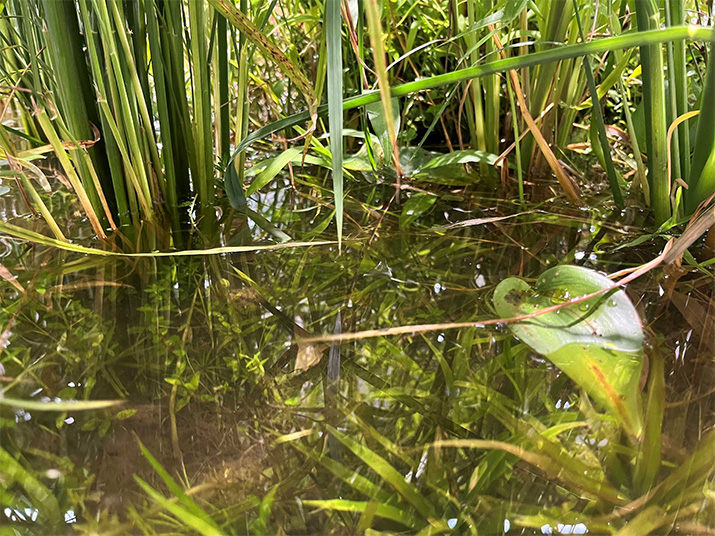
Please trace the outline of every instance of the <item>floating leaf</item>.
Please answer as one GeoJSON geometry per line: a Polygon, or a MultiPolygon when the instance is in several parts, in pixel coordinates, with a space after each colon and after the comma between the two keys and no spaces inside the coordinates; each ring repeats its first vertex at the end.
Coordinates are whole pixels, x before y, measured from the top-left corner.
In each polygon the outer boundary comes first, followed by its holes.
{"type": "Polygon", "coordinates": [[[410,226],[413,222],[426,212],[433,206],[437,199],[434,195],[419,193],[410,197],[410,199],[404,204],[399,221],[400,229],[405,229],[410,226]]]}
{"type": "MultiPolygon", "coordinates": [[[[644,337],[639,316],[625,293],[620,291],[608,293],[508,326],[517,337],[536,351],[549,359],[617,419],[628,433],[637,437],[642,433],[642,414],[638,387],[642,366],[642,347],[644,337]]],[[[608,278],[592,270],[574,266],[560,266],[547,270],[536,282],[533,289],[521,279],[511,278],[502,281],[495,290],[494,303],[498,316],[515,318],[610,287],[612,283],[608,278]]]]}

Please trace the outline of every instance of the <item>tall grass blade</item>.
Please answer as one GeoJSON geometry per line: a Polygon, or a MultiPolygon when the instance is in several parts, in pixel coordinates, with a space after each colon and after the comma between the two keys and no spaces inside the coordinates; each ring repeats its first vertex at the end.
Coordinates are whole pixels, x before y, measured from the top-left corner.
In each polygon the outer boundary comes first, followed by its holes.
{"type": "Polygon", "coordinates": [[[372,47],[376,73],[378,80],[379,94],[391,147],[393,164],[397,173],[396,194],[398,201],[402,177],[404,176],[401,168],[397,140],[390,87],[386,65],[380,9],[376,0],[365,0],[365,11],[368,23],[368,28],[372,47]]]}
{"type": "MultiPolygon", "coordinates": [[[[42,4],[48,49],[52,62],[53,72],[58,84],[57,97],[71,135],[76,139],[93,139],[90,122],[98,124],[99,120],[96,108],[92,109],[93,95],[91,90],[90,81],[82,48],[84,44],[79,29],[77,14],[74,3],[54,0],[43,0],[42,4]]],[[[81,168],[80,173],[88,198],[94,208],[99,209],[99,200],[94,185],[90,182],[85,170],[81,168]]]]}
{"type": "MultiPolygon", "coordinates": [[[[622,194],[611,155],[610,146],[607,137],[603,115],[601,108],[596,85],[590,61],[590,56],[583,57],[583,63],[592,103],[592,112],[591,129],[595,125],[597,129],[598,139],[600,143],[602,156],[605,163],[609,183],[616,206],[621,210],[625,208],[622,194]]],[[[577,0],[573,0],[574,12],[580,36],[582,41],[586,40],[581,21],[580,12],[577,0]]]]}
{"type": "Polygon", "coordinates": [[[205,31],[205,9],[203,0],[188,0],[191,35],[191,50],[194,79],[193,92],[193,119],[195,126],[194,137],[196,149],[197,169],[197,175],[192,177],[198,194],[199,202],[203,211],[207,211],[214,204],[213,173],[214,163],[212,137],[212,127],[210,101],[210,87],[208,67],[208,55],[205,31]]]}
{"type": "Polygon", "coordinates": [[[37,119],[50,143],[53,147],[56,155],[66,175],[71,183],[90,222],[97,236],[101,238],[106,239],[105,233],[82,183],[73,166],[52,123],[44,110],[38,110],[37,119]]]}
{"type": "Polygon", "coordinates": [[[72,252],[90,255],[101,256],[149,258],[160,257],[218,255],[223,254],[280,249],[292,247],[304,247],[333,244],[334,242],[325,241],[305,242],[286,242],[279,244],[264,246],[259,245],[247,246],[232,246],[213,248],[158,252],[130,253],[97,249],[60,241],[9,223],[0,222],[0,232],[19,239],[72,252]]]}
{"type": "Polygon", "coordinates": [[[302,70],[283,53],[277,46],[267,39],[264,35],[247,16],[236,8],[231,0],[209,0],[209,4],[219,12],[262,52],[267,59],[275,63],[283,72],[298,88],[301,94],[308,104],[310,118],[314,123],[317,118],[318,99],[311,84],[302,70]]]}
{"type": "Polygon", "coordinates": [[[661,465],[661,440],[662,424],[665,407],[665,376],[664,361],[657,347],[650,354],[650,362],[647,400],[645,408],[645,423],[644,434],[636,460],[634,481],[642,495],[649,492],[655,481],[661,465]]]}
{"type": "MultiPolygon", "coordinates": [[[[646,147],[648,158],[648,180],[650,188],[650,197],[657,225],[664,223],[670,216],[670,194],[667,173],[667,135],[663,53],[660,45],[650,44],[640,47],[643,84],[644,105],[646,124],[646,147]]],[[[636,13],[639,32],[660,29],[659,9],[654,0],[639,0],[636,4],[636,13]]]]}
{"type": "Polygon", "coordinates": [[[715,99],[709,97],[715,94],[715,60],[712,55],[709,59],[703,95],[706,96],[702,101],[694,145],[691,169],[688,184],[689,188],[685,196],[685,206],[688,214],[692,214],[701,202],[715,191],[715,99]]]}
{"type": "Polygon", "coordinates": [[[209,522],[203,517],[199,517],[187,509],[184,505],[175,503],[163,496],[137,475],[133,476],[137,483],[153,502],[166,510],[186,525],[203,536],[225,536],[225,533],[209,522]]]}
{"type": "Polygon", "coordinates": [[[327,75],[328,111],[330,135],[330,150],[332,158],[332,172],[338,242],[340,248],[342,243],[343,225],[343,114],[342,106],[343,94],[343,77],[342,36],[341,31],[342,21],[341,6],[342,0],[325,0],[325,13],[327,61],[327,75]]]}
{"type": "Polygon", "coordinates": [[[177,498],[179,502],[183,504],[186,509],[191,513],[216,529],[218,529],[210,518],[194,501],[191,497],[186,494],[184,490],[174,479],[155,457],[151,453],[136,435],[135,438],[144,457],[147,459],[154,470],[164,482],[172,495],[177,498]]]}

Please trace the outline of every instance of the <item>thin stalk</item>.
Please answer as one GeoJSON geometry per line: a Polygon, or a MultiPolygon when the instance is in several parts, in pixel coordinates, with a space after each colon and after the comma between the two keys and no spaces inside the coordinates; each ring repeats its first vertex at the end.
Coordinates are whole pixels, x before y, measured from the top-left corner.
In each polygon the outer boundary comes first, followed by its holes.
{"type": "Polygon", "coordinates": [[[163,143],[162,154],[165,169],[166,185],[166,197],[167,207],[172,223],[172,228],[177,231],[180,227],[178,211],[178,195],[176,162],[175,158],[174,133],[171,127],[170,98],[167,90],[166,69],[160,37],[157,17],[152,1],[150,0],[145,4],[145,13],[147,24],[147,29],[156,97],[161,139],[163,143]]]}
{"type": "Polygon", "coordinates": [[[627,91],[625,85],[621,79],[619,79],[619,91],[624,104],[623,109],[627,127],[636,164],[636,180],[633,181],[630,192],[633,193],[633,188],[640,184],[642,188],[646,204],[650,205],[650,191],[648,185],[646,171],[646,167],[641,156],[641,152],[632,117],[632,114],[628,105],[627,91]]]}
{"type": "MultiPolygon", "coordinates": [[[[106,121],[106,114],[99,112],[105,147],[119,219],[122,226],[130,225],[132,217],[139,222],[138,214],[131,214],[128,202],[123,169],[117,143],[113,133],[106,121]]],[[[86,0],[79,0],[79,10],[82,18],[89,62],[97,94],[98,101],[106,98],[107,94],[104,81],[104,70],[100,64],[96,40],[96,33],[90,21],[89,10],[86,0]]]]}
{"type": "Polygon", "coordinates": [[[4,148],[5,154],[2,156],[7,160],[10,165],[11,169],[16,170],[16,176],[19,176],[25,191],[29,193],[36,205],[37,210],[43,217],[57,239],[66,242],[68,241],[64,236],[54,218],[37,191],[29,180],[24,172],[20,169],[23,166],[29,168],[36,174],[42,174],[42,172],[31,162],[16,158],[15,149],[4,128],[0,128],[0,147],[4,148]]]}
{"type": "Polygon", "coordinates": [[[365,0],[366,13],[369,33],[371,41],[379,90],[387,131],[392,147],[392,157],[397,176],[396,181],[396,198],[399,202],[399,194],[401,186],[401,180],[404,175],[401,168],[394,122],[391,91],[386,68],[385,54],[383,46],[383,35],[380,10],[376,0],[365,0]]]}
{"type": "MultiPolygon", "coordinates": [[[[679,82],[675,84],[676,100],[676,114],[678,118],[689,111],[688,98],[688,81],[686,61],[685,40],[678,40],[673,42],[673,60],[671,67],[674,73],[674,79],[679,82]]],[[[678,130],[680,158],[680,164],[682,177],[686,180],[690,177],[690,132],[688,128],[682,128],[678,130]]],[[[685,10],[683,0],[671,0],[665,4],[671,4],[671,8],[672,26],[678,26],[684,24],[685,18],[685,10]]]]}
{"type": "MultiPolygon", "coordinates": [[[[248,95],[249,73],[249,58],[253,55],[254,49],[249,50],[248,41],[243,33],[240,33],[239,43],[240,47],[239,54],[238,86],[237,105],[236,131],[238,139],[242,140],[248,135],[249,119],[249,107],[248,95]]],[[[244,181],[246,155],[244,151],[240,156],[237,168],[238,175],[241,185],[244,181]]],[[[240,9],[242,13],[247,14],[248,8],[248,0],[240,0],[240,9]]],[[[267,22],[267,16],[263,23],[267,22]]]]}
{"type": "MultiPolygon", "coordinates": [[[[470,110],[473,117],[472,121],[469,121],[469,127],[472,148],[487,152],[486,136],[485,115],[482,97],[482,85],[478,79],[467,84],[471,106],[470,110]]],[[[477,46],[477,37],[476,32],[470,31],[465,32],[465,40],[466,48],[470,51],[469,56],[469,65],[476,65],[479,61],[479,49],[477,46]]],[[[467,1],[467,29],[471,29],[476,21],[482,18],[482,13],[476,13],[476,2],[472,0],[467,1]]],[[[486,175],[488,168],[487,163],[480,163],[480,175],[486,175]]]]}
{"type": "Polygon", "coordinates": [[[154,186],[153,198],[160,199],[160,194],[165,194],[166,187],[155,137],[153,133],[153,121],[150,115],[148,103],[145,99],[142,85],[135,60],[126,34],[123,30],[124,22],[119,10],[119,3],[112,2],[112,12],[115,24],[120,29],[116,33],[124,53],[124,67],[128,70],[133,88],[133,96],[142,121],[145,144],[148,145],[149,153],[155,175],[149,185],[154,186]]]}
{"type": "MultiPolygon", "coordinates": [[[[675,42],[666,42],[667,74],[669,91],[667,97],[667,113],[666,118],[668,126],[672,125],[674,121],[678,118],[678,93],[684,94],[687,89],[687,80],[684,76],[682,79],[677,79],[675,73],[675,42]],[[681,86],[679,90],[677,86],[681,86]]],[[[680,144],[680,137],[675,135],[672,139],[671,146],[667,149],[671,150],[671,159],[669,179],[670,184],[674,184],[677,179],[684,180],[687,176],[683,174],[682,167],[680,144]]],[[[673,19],[672,6],[670,1],[664,1],[665,15],[665,26],[673,26],[673,19]]],[[[682,128],[683,132],[688,129],[682,128]]]]}
{"type": "Polygon", "coordinates": [[[218,117],[218,126],[217,130],[218,140],[217,145],[219,153],[219,159],[222,161],[229,157],[230,145],[229,100],[229,65],[228,28],[226,19],[221,14],[215,13],[217,20],[217,37],[216,41],[217,51],[217,63],[214,69],[217,73],[218,83],[218,98],[215,103],[219,110],[218,117]]]}
{"type": "Polygon", "coordinates": [[[649,354],[649,363],[648,394],[645,409],[646,419],[643,438],[636,459],[634,479],[641,495],[648,493],[653,486],[661,465],[661,451],[662,425],[665,407],[665,372],[663,358],[656,346],[649,354]]]}
{"type": "Polygon", "coordinates": [[[522,206],[525,204],[524,187],[521,154],[521,146],[517,110],[513,90],[511,84],[506,83],[512,117],[512,126],[514,134],[515,161],[518,185],[519,199],[522,206]]]}
{"type": "Polygon", "coordinates": [[[103,239],[107,238],[94,210],[91,202],[63,146],[61,141],[54,128],[45,110],[38,110],[36,115],[45,135],[52,146],[59,161],[66,175],[79,199],[80,203],[86,214],[97,236],[103,239]]]}
{"type": "MultiPolygon", "coordinates": [[[[99,26],[101,40],[105,55],[105,69],[108,75],[107,80],[111,86],[110,93],[113,105],[113,110],[99,102],[100,107],[105,115],[106,122],[110,127],[120,149],[126,157],[125,163],[130,162],[134,170],[134,174],[129,174],[128,178],[135,176],[138,181],[133,184],[145,217],[149,221],[154,221],[154,214],[151,202],[152,197],[146,169],[144,165],[146,153],[142,150],[136,126],[140,124],[140,119],[136,110],[135,101],[131,100],[127,86],[122,82],[124,70],[116,44],[109,14],[106,4],[101,0],[93,0],[99,26]],[[120,125],[124,127],[122,132],[118,129],[120,125]]],[[[130,207],[132,202],[130,198],[130,207]]]]}
{"type": "Polygon", "coordinates": [[[204,2],[200,0],[189,0],[188,4],[189,8],[188,14],[190,23],[192,64],[194,77],[193,92],[193,104],[194,138],[197,150],[197,173],[194,178],[200,206],[206,211],[213,206],[214,201],[213,178],[213,162],[212,131],[210,101],[210,83],[208,74],[206,37],[205,32],[205,23],[204,2]]]}
{"type": "MultiPolygon", "coordinates": [[[[74,3],[43,0],[42,5],[45,19],[46,39],[55,77],[58,87],[59,105],[70,132],[75,139],[82,140],[93,139],[90,122],[99,123],[96,111],[90,109],[93,98],[84,56],[82,49],[84,45],[80,32],[74,3]]],[[[80,172],[85,189],[93,207],[99,208],[99,199],[94,185],[89,178],[87,169],[81,163],[80,172]]]]}
{"type": "Polygon", "coordinates": [[[161,23],[159,27],[161,45],[165,69],[166,89],[169,98],[168,103],[170,126],[172,134],[174,165],[176,176],[175,180],[177,200],[179,204],[188,201],[190,197],[190,182],[189,178],[190,170],[197,170],[196,156],[192,139],[191,123],[187,98],[186,83],[184,69],[184,45],[181,33],[182,29],[181,17],[182,3],[170,1],[163,1],[157,4],[157,15],[161,23]]]}
{"type": "MultiPolygon", "coordinates": [[[[661,45],[643,45],[640,47],[646,127],[646,138],[651,204],[655,214],[656,226],[663,223],[670,218],[670,199],[669,182],[667,174],[667,134],[664,71],[661,45]]],[[[659,10],[654,0],[636,0],[636,12],[639,32],[660,29],[659,10]]]]}
{"type": "MultiPolygon", "coordinates": [[[[591,128],[595,125],[597,128],[598,136],[610,186],[615,204],[622,211],[625,207],[622,194],[611,155],[610,148],[605,128],[604,120],[602,112],[595,82],[590,62],[590,56],[586,56],[583,61],[587,81],[592,101],[592,115],[591,128]]],[[[574,10],[578,28],[582,41],[585,41],[585,35],[582,27],[578,5],[576,0],[573,0],[574,10]]]]}

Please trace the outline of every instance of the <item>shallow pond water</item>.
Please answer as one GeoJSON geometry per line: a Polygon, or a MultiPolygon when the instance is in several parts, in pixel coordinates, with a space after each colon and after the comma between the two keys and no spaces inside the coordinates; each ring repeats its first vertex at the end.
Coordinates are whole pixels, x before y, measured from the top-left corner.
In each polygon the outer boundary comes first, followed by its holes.
{"type": "MultiPolygon", "coordinates": [[[[490,299],[495,286],[509,275],[533,280],[549,267],[570,262],[610,273],[651,260],[663,245],[661,238],[630,244],[643,233],[644,217],[636,208],[624,217],[609,220],[607,210],[579,210],[551,200],[529,206],[446,188],[432,196],[415,189],[385,210],[393,191],[389,185],[363,183],[346,198],[346,238],[340,249],[335,241],[331,207],[319,191],[300,196],[285,183],[263,195],[253,207],[296,241],[326,240],[330,243],[253,252],[149,258],[103,257],[76,253],[3,237],[1,262],[9,273],[1,279],[2,378],[3,534],[77,531],[89,533],[316,534],[365,532],[521,534],[613,533],[629,523],[659,522],[653,526],[681,533],[713,527],[712,455],[707,433],[714,423],[715,323],[712,271],[671,267],[651,272],[627,287],[648,334],[648,355],[663,367],[665,413],[663,431],[634,446],[558,369],[520,343],[504,327],[475,325],[496,316],[490,299]],[[308,337],[406,326],[474,322],[474,327],[428,329],[331,343],[303,341],[308,337]],[[663,464],[654,483],[633,482],[637,450],[646,449],[663,464]],[[60,404],[75,401],[109,401],[110,407],[95,409],[60,404]],[[678,469],[686,463],[694,468],[678,480],[678,469]],[[583,468],[582,483],[572,478],[583,468]]],[[[224,245],[276,243],[274,236],[236,214],[223,212],[219,231],[224,245]]],[[[15,198],[2,197],[2,219],[44,232],[15,198]]]]}

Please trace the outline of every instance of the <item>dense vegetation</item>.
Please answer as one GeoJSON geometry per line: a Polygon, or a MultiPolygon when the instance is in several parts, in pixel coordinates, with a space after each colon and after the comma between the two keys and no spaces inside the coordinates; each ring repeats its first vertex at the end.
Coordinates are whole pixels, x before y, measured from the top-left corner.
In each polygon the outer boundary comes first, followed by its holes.
{"type": "MultiPolygon", "coordinates": [[[[713,2],[706,0],[323,0],[0,0],[0,230],[3,234],[0,354],[0,500],[10,524],[0,534],[58,531],[72,511],[85,533],[418,533],[502,533],[705,534],[712,530],[715,451],[713,399],[713,265],[715,229],[715,79],[713,2]],[[514,275],[535,279],[548,267],[570,263],[612,272],[625,267],[645,276],[628,287],[637,308],[613,318],[634,318],[639,343],[623,400],[578,381],[594,371],[567,355],[551,356],[549,330],[516,339],[495,320],[522,312],[528,285],[497,304],[498,287],[514,275]],[[679,250],[656,272],[637,271],[680,232],[679,250]],[[313,333],[334,333],[343,345],[305,341],[313,333]]],[[[558,293],[530,296],[546,306],[570,296],[558,293]]],[[[610,303],[631,302],[602,286],[610,303]]]]}
{"type": "MultiPolygon", "coordinates": [[[[474,181],[499,174],[506,194],[514,181],[522,202],[530,178],[547,175],[558,179],[557,190],[577,205],[586,202],[575,179],[585,163],[574,159],[574,144],[596,156],[607,177],[613,203],[622,210],[625,197],[644,199],[653,209],[656,224],[690,215],[714,190],[715,104],[702,96],[715,93],[715,70],[708,60],[708,44],[713,38],[709,3],[667,1],[661,10],[655,0],[624,1],[460,2],[432,5],[415,2],[356,2],[315,4],[276,1],[233,4],[227,0],[175,2],[33,1],[7,0],[3,8],[1,73],[5,95],[3,113],[16,112],[23,131],[2,128],[2,143],[13,177],[33,177],[47,188],[33,160],[54,151],[98,237],[120,227],[130,234],[142,224],[178,232],[157,245],[181,244],[179,231],[197,219],[209,230],[215,219],[214,204],[227,197],[234,209],[245,209],[245,197],[264,187],[284,165],[306,163],[331,167],[338,231],[342,230],[344,177],[370,168],[388,173],[398,188],[446,163],[480,163],[474,181]],[[270,133],[283,135],[283,152],[273,157],[248,185],[245,166],[246,150],[257,141],[268,142],[270,133]],[[424,162],[421,148],[449,149],[452,157],[424,162]],[[331,132],[328,144],[319,134],[331,132]]],[[[24,179],[20,187],[58,240],[66,240],[36,186],[24,179]]]]}

